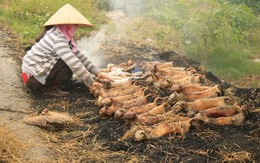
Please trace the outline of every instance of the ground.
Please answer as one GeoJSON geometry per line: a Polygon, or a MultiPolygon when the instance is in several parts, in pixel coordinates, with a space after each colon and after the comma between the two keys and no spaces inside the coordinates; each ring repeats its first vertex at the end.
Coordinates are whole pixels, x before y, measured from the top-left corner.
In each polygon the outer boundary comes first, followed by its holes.
{"type": "MultiPolygon", "coordinates": [[[[0,92],[0,120],[1,132],[0,144],[1,148],[0,151],[3,152],[4,142],[9,139],[7,135],[14,137],[15,138],[10,140],[16,140],[16,144],[12,144],[10,141],[10,146],[16,148],[21,145],[26,145],[23,152],[23,159],[34,162],[37,161],[50,160],[50,151],[47,147],[43,142],[43,139],[39,136],[40,129],[36,127],[27,125],[22,122],[22,117],[28,112],[33,109],[30,106],[31,100],[27,93],[24,91],[23,86],[20,79],[20,70],[19,65],[16,61],[17,57],[12,57],[18,53],[17,49],[10,48],[9,44],[10,45],[17,39],[10,33],[6,31],[0,30],[0,67],[1,65],[0,74],[0,81],[1,85],[0,92]],[[7,131],[2,131],[7,128],[7,131]]],[[[0,163],[4,154],[0,153],[0,163]]],[[[14,157],[17,153],[12,153],[14,157]]],[[[5,29],[2,25],[1,29],[5,29]]],[[[9,150],[13,150],[9,146],[9,150]]],[[[20,146],[21,150],[23,149],[22,146],[20,146]]]]}
{"type": "MultiPolygon", "coordinates": [[[[1,77],[0,79],[1,85],[0,104],[1,112],[1,124],[14,124],[16,127],[12,130],[16,130],[24,125],[25,129],[15,132],[16,137],[24,136],[29,140],[43,144],[43,150],[39,150],[41,155],[41,160],[50,159],[50,153],[53,155],[53,162],[260,162],[260,114],[259,110],[260,104],[260,88],[238,88],[220,80],[213,74],[207,71],[203,72],[209,80],[223,86],[225,93],[234,96],[239,103],[245,108],[246,119],[242,126],[215,126],[202,123],[194,124],[190,132],[183,136],[177,135],[171,135],[163,137],[159,139],[136,142],[130,139],[122,142],[117,140],[130,128],[131,124],[111,118],[101,118],[98,113],[100,108],[95,105],[93,96],[84,85],[73,81],[67,85],[63,85],[63,89],[70,92],[70,97],[59,99],[49,99],[33,96],[24,88],[19,77],[19,69],[21,57],[24,53],[22,47],[15,43],[17,38],[12,33],[0,31],[0,36],[2,40],[0,48],[1,77]],[[19,113],[30,110],[37,111],[45,108],[56,111],[67,112],[81,120],[83,126],[62,126],[50,128],[48,127],[40,128],[30,125],[24,124],[22,119],[27,113],[19,113]],[[27,130],[32,130],[32,133],[28,133],[27,130]],[[9,109],[15,112],[6,111],[9,109]],[[49,149],[51,152],[46,154],[49,149]]],[[[200,64],[191,60],[184,56],[180,56],[174,52],[163,52],[152,48],[148,46],[127,43],[117,40],[113,40],[103,44],[101,50],[108,54],[103,59],[103,65],[110,63],[121,63],[131,59],[137,62],[152,60],[159,60],[172,61],[176,66],[189,67],[200,67],[200,64]]],[[[22,139],[21,143],[26,143],[22,139]]]]}

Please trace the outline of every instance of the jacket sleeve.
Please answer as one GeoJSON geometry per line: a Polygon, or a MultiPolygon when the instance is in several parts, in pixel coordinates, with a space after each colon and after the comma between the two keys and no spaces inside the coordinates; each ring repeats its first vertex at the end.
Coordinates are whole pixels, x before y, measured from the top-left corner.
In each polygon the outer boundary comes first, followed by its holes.
{"type": "Polygon", "coordinates": [[[67,40],[63,39],[60,39],[55,41],[53,47],[54,51],[68,66],[76,76],[80,79],[85,80],[87,85],[91,85],[94,81],[94,80],[89,72],[85,67],[83,64],[75,54],[73,53],[72,52],[68,44],[67,40]]]}
{"type": "Polygon", "coordinates": [[[91,73],[95,75],[99,72],[100,72],[100,69],[93,64],[86,56],[87,55],[83,54],[80,50],[77,50],[75,54],[83,64],[87,70],[91,73]]]}

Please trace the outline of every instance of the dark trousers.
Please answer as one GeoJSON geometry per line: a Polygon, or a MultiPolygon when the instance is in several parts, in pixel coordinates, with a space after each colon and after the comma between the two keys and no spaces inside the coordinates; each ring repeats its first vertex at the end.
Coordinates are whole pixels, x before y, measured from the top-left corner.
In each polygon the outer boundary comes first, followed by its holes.
{"type": "Polygon", "coordinates": [[[52,69],[49,75],[46,80],[45,85],[44,85],[41,83],[36,79],[33,76],[29,78],[28,83],[27,81],[26,85],[34,94],[40,94],[44,92],[45,91],[53,90],[56,89],[63,84],[64,84],[69,81],[72,77],[72,72],[70,69],[62,59],[59,59],[52,69]]]}

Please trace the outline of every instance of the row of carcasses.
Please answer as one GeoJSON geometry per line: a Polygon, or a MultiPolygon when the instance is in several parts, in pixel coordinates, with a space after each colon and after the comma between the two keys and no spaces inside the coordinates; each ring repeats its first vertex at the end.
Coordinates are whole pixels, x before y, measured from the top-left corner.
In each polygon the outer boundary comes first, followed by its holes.
{"type": "Polygon", "coordinates": [[[113,78],[114,82],[101,81],[105,87],[90,87],[90,90],[96,98],[96,105],[100,106],[100,115],[112,117],[116,119],[121,119],[132,123],[132,127],[120,140],[125,140],[132,137],[134,141],[139,141],[145,139],[155,139],[170,134],[184,134],[190,131],[191,121],[201,121],[215,125],[239,125],[243,123],[244,119],[244,115],[241,108],[234,100],[227,96],[224,96],[224,92],[219,85],[210,84],[210,81],[200,74],[193,68],[176,67],[170,62],[145,62],[138,65],[131,61],[115,66],[110,64],[103,71],[113,78]],[[132,73],[130,72],[137,67],[140,71],[132,73]],[[163,95],[157,92],[164,92],[163,95]]]}

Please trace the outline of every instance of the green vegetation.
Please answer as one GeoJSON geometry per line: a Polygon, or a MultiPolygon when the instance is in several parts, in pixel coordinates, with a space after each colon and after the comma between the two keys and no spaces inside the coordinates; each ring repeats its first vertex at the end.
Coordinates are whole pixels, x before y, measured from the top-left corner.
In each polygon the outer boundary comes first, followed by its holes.
{"type": "MultiPolygon", "coordinates": [[[[135,41],[139,38],[143,39],[148,38],[154,41],[154,46],[166,50],[172,50],[178,53],[183,53],[203,64],[206,68],[218,76],[225,80],[230,80],[241,82],[248,76],[260,76],[260,64],[251,60],[260,58],[260,14],[259,10],[260,2],[257,0],[143,0],[143,14],[138,11],[134,11],[134,16],[142,16],[146,18],[136,21],[135,25],[130,24],[128,30],[132,33],[126,37],[135,41]]],[[[109,8],[108,0],[98,3],[104,10],[109,8]]],[[[260,87],[260,82],[256,81],[253,86],[260,87]]],[[[125,8],[129,7],[130,4],[124,4],[125,8]]]]}
{"type": "Polygon", "coordinates": [[[229,2],[231,4],[244,4],[250,8],[255,14],[260,14],[260,1],[258,0],[217,0],[220,2],[225,3],[229,2]]]}
{"type": "MultiPolygon", "coordinates": [[[[243,81],[246,76],[260,76],[260,64],[252,61],[252,59],[260,59],[260,10],[260,2],[257,0],[142,0],[142,7],[139,0],[126,1],[122,0],[125,4],[119,7],[123,9],[128,7],[136,10],[130,14],[134,18],[125,29],[125,37],[130,40],[140,43],[144,40],[150,40],[150,44],[157,48],[174,51],[185,54],[198,61],[215,74],[225,80],[231,80],[243,81]],[[140,4],[137,7],[133,6],[136,1],[140,4]]],[[[41,29],[42,24],[58,9],[66,3],[70,3],[86,16],[95,26],[95,28],[89,29],[81,29],[78,36],[85,34],[91,30],[97,30],[101,25],[107,22],[103,11],[108,11],[111,7],[110,0],[58,0],[54,1],[50,0],[18,0],[0,0],[0,21],[11,25],[21,36],[22,42],[24,46],[30,44],[34,38],[41,29]]],[[[259,87],[260,83],[258,80],[253,86],[259,87]]]]}
{"type": "MultiPolygon", "coordinates": [[[[69,3],[79,10],[80,12],[88,18],[88,20],[94,24],[97,29],[100,24],[104,23],[105,18],[102,12],[98,11],[95,0],[54,0],[56,1],[50,0],[18,0],[20,1],[14,0],[0,0],[0,22],[4,22],[5,24],[9,24],[14,30],[20,33],[23,45],[25,46],[29,45],[33,42],[35,37],[39,34],[42,29],[42,26],[59,8],[67,3],[69,3]]],[[[81,29],[79,33],[80,35],[88,30],[93,30],[94,28],[90,29],[81,29]]]]}

